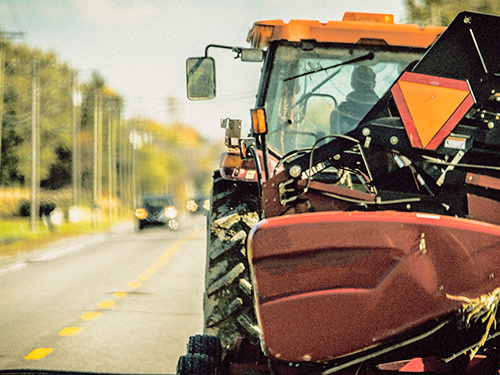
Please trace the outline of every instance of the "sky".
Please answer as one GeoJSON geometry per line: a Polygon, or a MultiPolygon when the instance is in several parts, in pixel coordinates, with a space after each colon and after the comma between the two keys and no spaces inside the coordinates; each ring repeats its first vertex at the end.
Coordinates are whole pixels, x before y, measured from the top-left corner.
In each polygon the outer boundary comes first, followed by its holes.
{"type": "Polygon", "coordinates": [[[406,11],[403,0],[179,0],[0,0],[0,29],[6,32],[24,32],[24,36],[12,40],[46,51],[54,51],[62,62],[66,62],[77,71],[80,83],[88,80],[92,71],[98,71],[109,86],[125,99],[124,118],[139,116],[165,124],[180,122],[195,128],[207,139],[223,139],[224,132],[220,127],[220,118],[241,119],[248,128],[250,119],[249,110],[253,107],[257,90],[260,64],[240,62],[229,50],[209,50],[216,61],[217,87],[217,99],[195,103],[186,98],[185,62],[188,57],[203,56],[206,45],[215,43],[231,46],[247,47],[246,36],[254,21],[270,19],[308,19],[321,21],[340,20],[345,11],[357,11],[394,14],[396,22],[405,22],[406,11]]]}

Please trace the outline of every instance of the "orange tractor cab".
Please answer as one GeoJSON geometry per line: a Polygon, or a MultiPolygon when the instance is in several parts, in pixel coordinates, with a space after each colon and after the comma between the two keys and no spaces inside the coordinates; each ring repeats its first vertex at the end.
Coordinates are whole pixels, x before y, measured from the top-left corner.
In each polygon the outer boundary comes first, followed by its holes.
{"type": "Polygon", "coordinates": [[[346,13],[342,21],[323,23],[315,21],[267,21],[255,23],[247,38],[252,48],[209,45],[204,57],[187,60],[189,99],[209,99],[215,96],[214,64],[209,48],[228,48],[244,61],[264,61],[249,136],[241,137],[242,120],[225,119],[227,153],[222,156],[220,169],[214,172],[208,227],[204,333],[190,338],[187,354],[179,358],[178,374],[393,374],[397,373],[498,374],[500,346],[496,315],[500,296],[500,102],[500,53],[491,35],[500,35],[500,17],[463,11],[447,28],[396,24],[391,15],[346,13]]]}
{"type": "Polygon", "coordinates": [[[248,35],[247,40],[253,48],[268,47],[273,41],[286,40],[292,42],[300,42],[304,40],[313,40],[326,43],[371,44],[425,48],[429,47],[444,30],[444,27],[436,26],[419,27],[413,24],[394,24],[394,16],[389,14],[362,13],[346,12],[343,17],[342,21],[330,21],[324,24],[318,21],[300,20],[292,20],[288,23],[278,20],[255,22],[248,35]]]}

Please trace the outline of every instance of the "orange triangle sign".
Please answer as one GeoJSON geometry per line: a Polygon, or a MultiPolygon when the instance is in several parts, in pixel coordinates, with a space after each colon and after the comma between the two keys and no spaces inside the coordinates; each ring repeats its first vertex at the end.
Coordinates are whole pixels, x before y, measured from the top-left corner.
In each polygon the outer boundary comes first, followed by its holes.
{"type": "Polygon", "coordinates": [[[467,82],[453,79],[423,75],[406,71],[393,87],[392,92],[411,143],[413,147],[428,149],[436,149],[458,123],[474,102],[467,82]]]}

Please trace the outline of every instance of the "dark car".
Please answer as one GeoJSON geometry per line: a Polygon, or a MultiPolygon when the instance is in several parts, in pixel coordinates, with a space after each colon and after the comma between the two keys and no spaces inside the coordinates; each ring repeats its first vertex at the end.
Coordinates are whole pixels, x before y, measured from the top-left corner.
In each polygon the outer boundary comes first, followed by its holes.
{"type": "Polygon", "coordinates": [[[138,228],[141,230],[148,226],[166,226],[170,229],[174,230],[178,229],[178,223],[176,219],[178,213],[176,207],[175,209],[173,198],[169,195],[156,195],[152,196],[143,196],[141,206],[135,210],[135,215],[138,220],[138,228]]]}

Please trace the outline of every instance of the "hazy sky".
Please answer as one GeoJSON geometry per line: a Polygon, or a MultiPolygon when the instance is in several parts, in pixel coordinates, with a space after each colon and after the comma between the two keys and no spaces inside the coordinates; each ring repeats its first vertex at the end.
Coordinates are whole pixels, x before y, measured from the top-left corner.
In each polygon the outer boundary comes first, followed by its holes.
{"type": "Polygon", "coordinates": [[[246,126],[249,122],[249,109],[253,106],[260,64],[243,64],[228,51],[214,50],[217,65],[218,97],[210,102],[190,102],[185,97],[185,61],[188,56],[203,56],[205,45],[212,43],[246,47],[246,36],[254,21],[268,19],[313,19],[321,21],[340,20],[345,11],[359,11],[395,14],[396,22],[405,22],[404,0],[159,0],[0,0],[0,29],[7,31],[25,31],[24,39],[16,40],[45,51],[54,50],[61,59],[77,70],[81,81],[88,79],[91,69],[100,72],[109,86],[125,98],[125,117],[139,115],[165,123],[178,120],[197,128],[202,135],[214,139],[223,138],[223,131],[219,129],[219,118],[240,118],[246,126]],[[175,106],[167,106],[167,97],[175,98],[175,106]]]}

